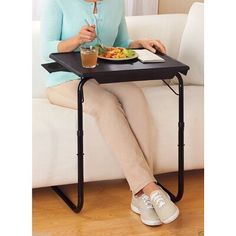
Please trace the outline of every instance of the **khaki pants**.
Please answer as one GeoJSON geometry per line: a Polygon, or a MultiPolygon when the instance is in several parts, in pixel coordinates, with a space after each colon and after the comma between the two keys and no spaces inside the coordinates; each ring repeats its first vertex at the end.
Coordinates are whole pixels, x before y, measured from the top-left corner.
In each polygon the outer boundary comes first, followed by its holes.
{"type": "MultiPolygon", "coordinates": [[[[145,97],[141,89],[133,82],[104,84],[98,84],[96,80],[93,79],[86,82],[83,88],[84,96],[83,111],[88,114],[92,115],[96,120],[98,126],[105,140],[117,158],[122,168],[131,190],[134,194],[138,193],[143,187],[152,182],[157,182],[153,175],[153,150],[154,144],[152,143],[154,135],[153,124],[145,97]]],[[[51,103],[62,106],[74,109],[77,109],[77,89],[79,80],[73,80],[54,87],[48,88],[47,92],[48,98],[51,103]]]]}

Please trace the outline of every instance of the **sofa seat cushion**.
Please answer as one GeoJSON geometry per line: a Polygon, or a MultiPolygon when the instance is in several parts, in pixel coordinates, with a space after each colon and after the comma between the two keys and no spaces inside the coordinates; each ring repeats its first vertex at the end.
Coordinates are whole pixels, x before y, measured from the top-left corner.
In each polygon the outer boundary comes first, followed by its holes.
{"type": "MultiPolygon", "coordinates": [[[[75,183],[77,178],[77,155],[76,139],[77,121],[77,111],[53,105],[49,103],[47,99],[41,98],[35,98],[33,101],[33,188],[39,187],[75,183]]],[[[154,121],[154,131],[156,135],[154,142],[155,149],[154,164],[155,173],[165,173],[177,170],[177,141],[178,97],[174,94],[165,86],[145,87],[144,92],[148,102],[154,121]]],[[[124,178],[121,167],[103,138],[94,118],[89,115],[84,114],[83,118],[84,122],[84,169],[85,181],[95,181],[124,178]]],[[[185,86],[185,119],[186,123],[185,136],[185,169],[190,169],[203,168],[203,86],[185,86]]],[[[173,86],[175,90],[178,86],[173,86]]]]}

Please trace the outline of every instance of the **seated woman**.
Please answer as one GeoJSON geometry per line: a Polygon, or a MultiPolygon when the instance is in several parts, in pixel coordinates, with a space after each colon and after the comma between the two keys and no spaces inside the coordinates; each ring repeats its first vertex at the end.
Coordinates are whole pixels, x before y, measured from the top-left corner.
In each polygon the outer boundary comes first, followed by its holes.
{"type": "MultiPolygon", "coordinates": [[[[132,82],[105,84],[100,85],[95,79],[90,79],[84,86],[84,102],[83,111],[93,116],[96,120],[98,126],[104,138],[119,161],[132,192],[131,209],[136,213],[140,214],[141,221],[145,224],[153,226],[171,222],[177,218],[179,214],[178,208],[170,199],[167,193],[158,185],[156,180],[153,175],[153,160],[151,140],[151,120],[147,102],[141,89],[132,82]]],[[[128,36],[127,28],[124,13],[124,5],[123,0],[54,0],[47,0],[42,19],[42,46],[44,58],[49,61],[49,54],[56,52],[70,52],[79,50],[79,46],[85,43],[90,45],[94,45],[98,44],[97,32],[99,35],[99,40],[106,46],[137,48],[146,48],[153,52],[158,50],[165,54],[166,51],[165,46],[158,40],[143,40],[131,41],[128,36]],[[96,23],[96,27],[92,25],[96,23]]],[[[80,79],[75,74],[67,72],[56,72],[49,75],[47,82],[47,93],[49,101],[54,104],[73,109],[77,109],[77,89],[80,79]]]]}

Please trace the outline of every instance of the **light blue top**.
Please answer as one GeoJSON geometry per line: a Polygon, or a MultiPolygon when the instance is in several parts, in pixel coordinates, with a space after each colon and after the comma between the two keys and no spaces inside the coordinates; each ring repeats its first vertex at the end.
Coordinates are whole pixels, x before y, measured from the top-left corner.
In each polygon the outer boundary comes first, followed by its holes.
{"type": "MultiPolygon", "coordinates": [[[[93,13],[94,3],[90,3],[83,0],[47,0],[43,12],[41,20],[42,50],[44,59],[49,62],[53,61],[48,57],[52,53],[58,52],[57,47],[59,42],[70,38],[78,34],[81,28],[86,25],[85,18],[91,24],[95,24],[95,17],[93,13]]],[[[131,41],[129,40],[124,11],[124,4],[123,0],[104,0],[97,2],[97,32],[102,43],[106,46],[111,46],[128,47],[131,41]]],[[[48,75],[46,87],[54,86],[72,80],[79,79],[77,75],[69,72],[56,72],[48,75]]],[[[89,43],[89,45],[95,45],[98,43],[96,38],[93,42],[89,43]]],[[[76,49],[77,52],[80,49],[76,49]]]]}

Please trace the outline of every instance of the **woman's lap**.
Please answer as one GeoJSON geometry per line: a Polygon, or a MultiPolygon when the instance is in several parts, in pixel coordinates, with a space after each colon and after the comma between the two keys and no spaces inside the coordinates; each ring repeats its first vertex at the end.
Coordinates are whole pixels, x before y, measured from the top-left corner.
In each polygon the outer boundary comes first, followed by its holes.
{"type": "MultiPolygon", "coordinates": [[[[93,104],[95,105],[99,100],[116,97],[123,105],[128,100],[133,103],[131,98],[137,99],[137,96],[142,97],[143,93],[141,89],[136,85],[132,82],[118,83],[103,84],[99,84],[95,79],[92,79],[87,81],[84,85],[83,89],[84,97],[84,108],[91,106],[93,104]]],[[[77,90],[80,80],[74,80],[58,85],[54,87],[49,87],[47,90],[47,96],[50,102],[53,104],[73,109],[77,109],[77,90]]],[[[86,113],[87,109],[84,109],[86,113]]]]}
{"type": "MultiPolygon", "coordinates": [[[[47,88],[47,96],[50,102],[53,104],[73,109],[77,109],[77,90],[80,80],[74,80],[52,87],[47,88]]],[[[95,79],[87,81],[83,88],[84,94],[85,97],[88,92],[90,94],[94,89],[98,90],[100,88],[95,88],[99,86],[99,85],[95,79]]]]}

